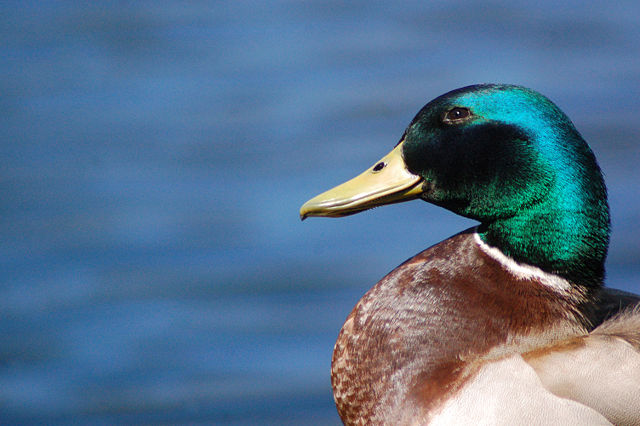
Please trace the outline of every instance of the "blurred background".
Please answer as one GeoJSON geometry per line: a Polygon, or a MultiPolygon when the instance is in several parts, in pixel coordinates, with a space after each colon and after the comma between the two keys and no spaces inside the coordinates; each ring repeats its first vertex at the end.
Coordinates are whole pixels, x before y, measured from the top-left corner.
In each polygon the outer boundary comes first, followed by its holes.
{"type": "Polygon", "coordinates": [[[328,372],[334,340],[350,309],[370,286],[409,256],[475,223],[418,200],[337,220],[321,219],[299,220],[298,209],[305,200],[363,171],[392,148],[415,113],[429,100],[456,87],[483,82],[517,83],[536,89],[554,100],[572,119],[598,157],[609,187],[613,226],[607,285],[640,293],[640,119],[640,2],[525,1],[459,2],[292,1],[166,2],[156,0],[85,2],[4,1],[0,7],[0,198],[0,424],[137,424],[338,425],[328,372]]]}

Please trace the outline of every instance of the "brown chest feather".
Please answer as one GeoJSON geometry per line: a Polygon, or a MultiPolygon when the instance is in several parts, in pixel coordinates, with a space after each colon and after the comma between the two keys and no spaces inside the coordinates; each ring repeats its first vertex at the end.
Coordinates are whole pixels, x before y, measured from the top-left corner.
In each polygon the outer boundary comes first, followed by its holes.
{"type": "Polygon", "coordinates": [[[401,265],[376,284],[357,304],[345,322],[335,346],[332,362],[332,382],[335,401],[344,424],[401,424],[407,412],[426,421],[444,400],[456,391],[473,372],[475,362],[496,355],[497,351],[523,352],[569,336],[585,333],[585,321],[577,307],[582,295],[571,291],[562,292],[537,282],[535,278],[518,277],[480,249],[470,231],[457,235],[419,254],[401,265]]]}

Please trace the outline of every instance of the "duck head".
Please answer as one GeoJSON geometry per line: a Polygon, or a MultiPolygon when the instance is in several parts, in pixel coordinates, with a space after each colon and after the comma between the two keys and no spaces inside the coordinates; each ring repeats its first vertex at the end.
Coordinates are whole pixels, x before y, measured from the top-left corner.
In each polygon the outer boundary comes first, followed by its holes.
{"type": "Polygon", "coordinates": [[[605,185],[594,155],[567,116],[547,98],[532,90],[513,85],[474,85],[449,92],[431,101],[418,112],[393,150],[359,176],[311,199],[301,207],[300,214],[303,219],[310,216],[338,217],[357,213],[377,206],[419,198],[481,222],[478,232],[483,240],[518,261],[532,265],[589,287],[599,287],[603,278],[609,231],[609,216],[605,185]]]}

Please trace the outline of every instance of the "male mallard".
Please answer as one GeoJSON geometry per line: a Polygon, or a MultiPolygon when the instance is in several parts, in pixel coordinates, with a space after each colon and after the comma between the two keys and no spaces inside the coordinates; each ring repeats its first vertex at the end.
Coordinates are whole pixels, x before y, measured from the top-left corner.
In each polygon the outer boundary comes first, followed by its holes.
{"type": "Polygon", "coordinates": [[[356,213],[376,206],[419,198],[481,222],[478,227],[466,230],[416,255],[385,276],[359,301],[347,319],[336,342],[332,362],[332,384],[338,411],[345,425],[462,424],[547,425],[640,424],[640,309],[634,309],[640,298],[631,294],[603,288],[604,265],[609,239],[609,216],[605,185],[594,155],[566,115],[547,98],[529,89],[508,85],[477,85],[454,90],[428,103],[415,117],[394,149],[361,175],[306,202],[300,210],[301,217],[316,216],[338,217],[356,213]]]}

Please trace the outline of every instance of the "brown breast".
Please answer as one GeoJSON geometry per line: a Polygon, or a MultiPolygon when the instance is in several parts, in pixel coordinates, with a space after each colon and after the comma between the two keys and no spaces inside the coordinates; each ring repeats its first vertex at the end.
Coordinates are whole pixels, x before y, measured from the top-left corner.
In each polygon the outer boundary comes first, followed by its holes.
{"type": "Polygon", "coordinates": [[[338,412],[346,425],[402,424],[409,419],[427,421],[440,404],[456,392],[473,371],[473,363],[490,356],[498,349],[523,352],[559,339],[584,333],[586,327],[579,306],[580,294],[562,294],[532,278],[518,278],[480,248],[475,241],[472,230],[468,230],[424,251],[402,264],[376,284],[358,303],[346,320],[335,346],[332,362],[332,384],[338,412]]]}

